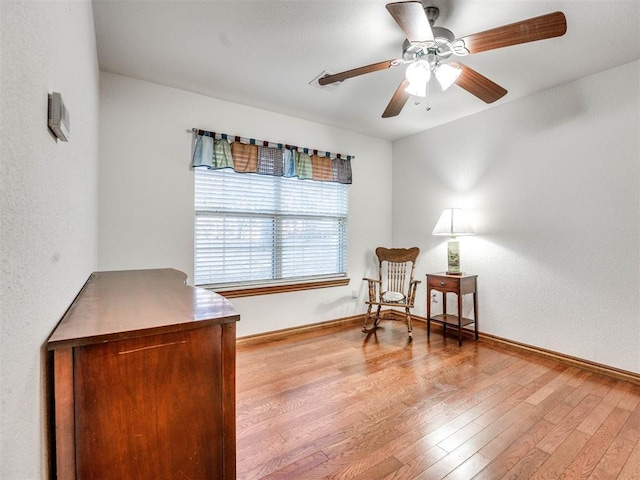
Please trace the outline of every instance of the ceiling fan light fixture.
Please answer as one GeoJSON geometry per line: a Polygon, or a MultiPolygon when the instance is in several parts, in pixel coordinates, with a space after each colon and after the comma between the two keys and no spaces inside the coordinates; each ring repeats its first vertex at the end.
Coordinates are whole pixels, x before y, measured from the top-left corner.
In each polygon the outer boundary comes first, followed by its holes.
{"type": "Polygon", "coordinates": [[[431,73],[430,64],[425,60],[418,60],[408,66],[405,73],[406,79],[409,83],[408,87],[404,91],[415,96],[426,97],[427,84],[431,77],[431,73]]]}
{"type": "Polygon", "coordinates": [[[436,68],[435,75],[443,91],[447,90],[457,80],[461,73],[461,69],[452,66],[447,64],[441,64],[436,68]]]}
{"type": "Polygon", "coordinates": [[[410,84],[405,88],[405,92],[411,95],[419,97],[427,97],[427,82],[423,83],[418,83],[410,84]]]}

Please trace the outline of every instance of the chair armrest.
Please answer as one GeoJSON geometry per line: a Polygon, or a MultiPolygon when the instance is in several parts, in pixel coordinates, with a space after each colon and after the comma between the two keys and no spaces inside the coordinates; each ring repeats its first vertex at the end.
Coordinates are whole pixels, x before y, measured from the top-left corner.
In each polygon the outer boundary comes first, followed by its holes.
{"type": "Polygon", "coordinates": [[[380,280],[376,279],[375,279],[364,277],[363,280],[365,281],[379,283],[377,284],[381,283],[380,280]]]}
{"type": "Polygon", "coordinates": [[[416,293],[417,285],[421,283],[421,281],[419,280],[412,280],[409,285],[409,289],[407,303],[409,307],[413,307],[414,305],[415,297],[416,293]]]}
{"type": "Polygon", "coordinates": [[[369,298],[368,303],[374,303],[378,302],[377,298],[379,293],[378,290],[381,285],[381,281],[377,279],[365,278],[362,279],[368,282],[368,294],[369,298]]]}

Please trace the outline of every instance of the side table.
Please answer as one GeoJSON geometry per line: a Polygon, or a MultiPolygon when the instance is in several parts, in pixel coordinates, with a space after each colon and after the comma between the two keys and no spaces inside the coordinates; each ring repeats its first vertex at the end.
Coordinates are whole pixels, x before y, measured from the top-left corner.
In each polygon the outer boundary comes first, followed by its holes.
{"type": "Polygon", "coordinates": [[[478,317],[477,294],[477,275],[470,275],[466,274],[458,275],[449,275],[443,272],[427,274],[427,335],[430,336],[431,321],[441,324],[443,329],[443,334],[446,334],[447,326],[458,329],[458,337],[459,345],[462,346],[462,336],[463,330],[470,330],[463,328],[468,325],[474,324],[475,339],[478,340],[478,317]],[[442,314],[431,316],[431,295],[433,289],[442,293],[442,314]],[[462,315],[462,299],[465,294],[473,294],[473,318],[464,318],[462,315]],[[447,293],[455,293],[457,296],[457,315],[447,314],[447,303],[446,299],[447,293]]]}

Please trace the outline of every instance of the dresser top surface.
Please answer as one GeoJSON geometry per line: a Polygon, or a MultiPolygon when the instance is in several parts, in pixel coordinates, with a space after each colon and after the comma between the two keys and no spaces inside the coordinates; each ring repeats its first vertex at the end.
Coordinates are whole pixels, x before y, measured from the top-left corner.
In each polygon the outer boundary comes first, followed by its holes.
{"type": "Polygon", "coordinates": [[[187,274],[174,269],[164,269],[96,272],[92,274],[48,340],[48,349],[52,349],[89,344],[141,335],[195,328],[239,321],[239,316],[231,303],[222,296],[204,289],[186,285],[187,274]]]}

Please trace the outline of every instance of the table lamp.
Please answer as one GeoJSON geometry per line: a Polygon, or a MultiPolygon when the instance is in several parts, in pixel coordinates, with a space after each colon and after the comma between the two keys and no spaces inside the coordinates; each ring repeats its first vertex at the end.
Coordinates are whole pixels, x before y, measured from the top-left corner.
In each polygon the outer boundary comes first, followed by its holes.
{"type": "Polygon", "coordinates": [[[448,248],[447,252],[448,262],[447,274],[452,275],[462,275],[460,268],[460,258],[459,243],[456,237],[462,235],[474,235],[475,233],[465,217],[461,208],[447,208],[442,213],[432,233],[434,235],[443,235],[450,236],[448,243],[448,248]]]}

